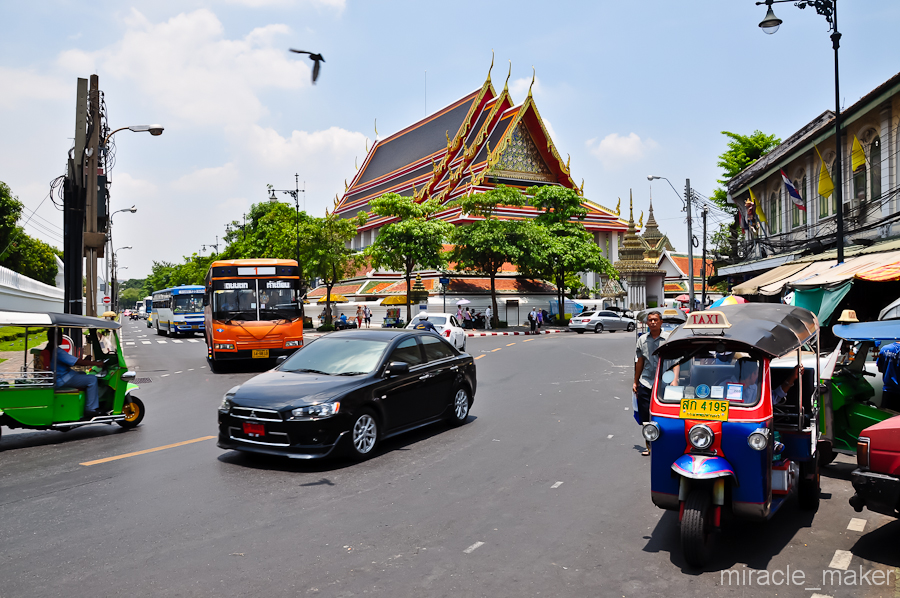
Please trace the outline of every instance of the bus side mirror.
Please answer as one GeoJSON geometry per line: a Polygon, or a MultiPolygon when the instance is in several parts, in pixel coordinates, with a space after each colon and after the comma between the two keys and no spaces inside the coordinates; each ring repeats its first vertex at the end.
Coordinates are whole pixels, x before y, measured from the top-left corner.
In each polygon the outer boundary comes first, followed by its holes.
{"type": "Polygon", "coordinates": [[[204,295],[202,299],[202,304],[204,307],[209,305],[209,299],[207,295],[204,295]]]}

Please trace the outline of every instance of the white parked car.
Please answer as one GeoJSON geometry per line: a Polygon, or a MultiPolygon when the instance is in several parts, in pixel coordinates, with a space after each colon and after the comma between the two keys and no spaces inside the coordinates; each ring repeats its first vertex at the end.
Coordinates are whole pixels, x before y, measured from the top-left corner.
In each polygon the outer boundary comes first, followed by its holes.
{"type": "Polygon", "coordinates": [[[587,311],[576,315],[571,318],[568,327],[571,330],[580,334],[590,330],[596,333],[600,333],[604,331],[614,332],[618,330],[624,330],[629,332],[634,331],[636,325],[635,320],[610,310],[601,310],[599,311],[587,311]]]}
{"type": "MultiPolygon", "coordinates": [[[[455,347],[461,352],[465,352],[467,335],[465,330],[461,327],[454,314],[446,313],[438,313],[428,312],[428,321],[434,325],[439,334],[445,338],[455,347]]],[[[419,316],[414,316],[411,321],[406,327],[408,330],[413,328],[419,323],[419,316]]]]}

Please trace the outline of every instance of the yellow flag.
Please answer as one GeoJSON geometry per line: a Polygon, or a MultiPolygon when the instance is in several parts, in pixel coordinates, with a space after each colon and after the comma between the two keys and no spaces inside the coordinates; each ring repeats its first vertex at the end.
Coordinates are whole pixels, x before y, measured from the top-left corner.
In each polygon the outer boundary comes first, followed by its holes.
{"type": "Polygon", "coordinates": [[[823,158],[822,157],[817,148],[815,148],[821,162],[818,185],[818,194],[823,197],[828,197],[834,192],[834,185],[823,158]]]}
{"type": "Polygon", "coordinates": [[[857,137],[854,134],[851,153],[851,159],[852,169],[854,172],[860,167],[866,165],[866,159],[864,151],[857,137]]]}
{"type": "Polygon", "coordinates": [[[754,202],[756,215],[760,222],[767,225],[767,220],[765,214],[762,209],[762,207],[753,193],[752,189],[748,189],[750,196],[751,200],[754,202]]]}

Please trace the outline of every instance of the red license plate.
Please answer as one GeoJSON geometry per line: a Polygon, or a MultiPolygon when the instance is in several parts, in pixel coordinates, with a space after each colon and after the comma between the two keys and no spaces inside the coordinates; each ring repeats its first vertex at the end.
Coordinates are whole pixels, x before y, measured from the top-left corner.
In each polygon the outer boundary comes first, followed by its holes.
{"type": "Polygon", "coordinates": [[[264,424],[246,423],[246,421],[243,425],[243,432],[249,436],[257,437],[265,436],[265,428],[264,424]]]}

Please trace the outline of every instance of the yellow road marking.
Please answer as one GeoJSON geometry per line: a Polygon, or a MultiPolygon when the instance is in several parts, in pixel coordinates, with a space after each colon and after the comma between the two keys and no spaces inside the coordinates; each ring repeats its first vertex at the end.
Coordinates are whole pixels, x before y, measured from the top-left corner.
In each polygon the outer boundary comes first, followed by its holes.
{"type": "Polygon", "coordinates": [[[477,360],[482,358],[486,356],[486,355],[481,354],[483,355],[480,355],[474,358],[474,360],[477,360]]]}
{"type": "Polygon", "coordinates": [[[490,352],[495,352],[500,350],[503,348],[497,348],[493,350],[490,352]]]}
{"type": "Polygon", "coordinates": [[[511,343],[510,343],[506,345],[507,347],[516,344],[515,342],[511,343]]]}
{"type": "Polygon", "coordinates": [[[534,340],[538,340],[536,339],[526,339],[528,340],[523,340],[523,342],[530,342],[534,340]]]}
{"type": "Polygon", "coordinates": [[[84,466],[89,466],[113,461],[126,458],[150,453],[203,441],[215,438],[215,436],[206,436],[198,438],[158,447],[120,455],[91,461],[79,463],[84,466]]]}

